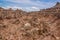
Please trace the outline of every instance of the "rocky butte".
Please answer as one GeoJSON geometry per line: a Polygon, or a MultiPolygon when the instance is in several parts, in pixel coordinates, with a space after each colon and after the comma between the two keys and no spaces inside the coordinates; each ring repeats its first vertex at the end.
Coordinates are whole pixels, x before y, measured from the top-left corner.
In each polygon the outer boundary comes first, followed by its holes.
{"type": "Polygon", "coordinates": [[[11,9],[5,9],[1,7],[0,8],[0,40],[60,40],[60,4],[58,1],[55,6],[51,7],[52,8],[43,9],[40,11],[31,12],[27,12],[22,10],[16,9],[18,10],[14,10],[10,8],[11,9]]]}

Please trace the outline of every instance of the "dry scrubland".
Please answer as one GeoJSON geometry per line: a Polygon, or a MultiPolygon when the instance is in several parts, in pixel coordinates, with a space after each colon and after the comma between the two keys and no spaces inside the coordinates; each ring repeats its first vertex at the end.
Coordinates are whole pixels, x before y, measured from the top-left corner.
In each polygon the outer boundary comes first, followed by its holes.
{"type": "Polygon", "coordinates": [[[18,10],[12,10],[11,8],[9,9],[8,10],[0,7],[0,40],[60,40],[60,3],[57,3],[56,5],[50,8],[41,10],[42,11],[31,12],[27,12],[20,10],[16,9],[18,10]]]}

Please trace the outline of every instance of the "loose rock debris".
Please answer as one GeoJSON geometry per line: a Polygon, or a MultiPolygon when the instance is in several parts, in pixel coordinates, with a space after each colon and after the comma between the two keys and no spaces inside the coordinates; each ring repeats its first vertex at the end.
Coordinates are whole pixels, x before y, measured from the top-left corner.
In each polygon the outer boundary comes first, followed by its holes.
{"type": "Polygon", "coordinates": [[[26,12],[21,10],[16,10],[15,11],[11,9],[6,10],[6,9],[0,8],[1,11],[0,11],[0,40],[60,40],[60,9],[59,9],[60,7],[57,6],[60,6],[60,3],[57,3],[54,7],[43,10],[42,11],[36,11],[36,12],[26,12]],[[58,10],[56,11],[56,10],[58,10]],[[58,9],[57,9],[58,8],[58,9]],[[1,9],[2,9],[2,10],[1,9]],[[57,12],[58,11],[58,12],[57,12]]]}

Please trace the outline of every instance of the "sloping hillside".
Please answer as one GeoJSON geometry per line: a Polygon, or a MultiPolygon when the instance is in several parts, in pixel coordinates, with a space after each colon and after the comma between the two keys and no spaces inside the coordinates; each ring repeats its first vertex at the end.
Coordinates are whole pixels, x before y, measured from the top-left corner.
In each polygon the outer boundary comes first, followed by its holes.
{"type": "Polygon", "coordinates": [[[32,12],[26,12],[22,10],[16,9],[18,10],[14,10],[10,8],[11,9],[5,9],[0,7],[0,40],[60,40],[60,3],[57,3],[56,5],[50,8],[45,9],[40,11],[32,12]]]}

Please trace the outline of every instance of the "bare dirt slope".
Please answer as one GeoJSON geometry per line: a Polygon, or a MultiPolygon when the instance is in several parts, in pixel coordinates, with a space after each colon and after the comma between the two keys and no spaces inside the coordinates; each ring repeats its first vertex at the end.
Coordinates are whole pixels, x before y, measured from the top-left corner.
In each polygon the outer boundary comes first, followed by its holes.
{"type": "Polygon", "coordinates": [[[60,40],[60,8],[58,7],[60,4],[60,3],[56,3],[58,4],[54,6],[54,7],[46,9],[41,11],[35,12],[27,12],[20,10],[18,10],[18,9],[14,11],[15,10],[10,9],[6,10],[7,9],[0,8],[0,40],[60,40]],[[52,12],[52,10],[53,10],[53,11],[52,12]]]}

